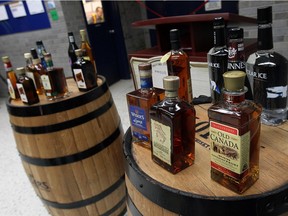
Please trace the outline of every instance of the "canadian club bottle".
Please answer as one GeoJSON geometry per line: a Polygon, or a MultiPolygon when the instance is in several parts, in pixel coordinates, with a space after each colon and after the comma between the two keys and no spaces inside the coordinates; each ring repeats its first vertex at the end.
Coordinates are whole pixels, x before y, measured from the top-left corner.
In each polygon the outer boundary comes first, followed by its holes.
{"type": "MultiPolygon", "coordinates": [[[[230,28],[228,34],[228,65],[227,67],[228,71],[238,70],[246,72],[246,62],[244,49],[243,34],[243,29],[241,28],[230,28]]],[[[245,78],[245,86],[246,86],[248,90],[245,95],[246,100],[253,100],[253,96],[249,81],[247,75],[245,78]]]]}
{"type": "Polygon", "coordinates": [[[69,32],[68,35],[69,45],[68,49],[69,63],[71,67],[72,73],[72,74],[74,78],[75,79],[72,66],[75,61],[76,63],[77,57],[75,53],[75,50],[79,48],[78,47],[76,43],[75,44],[75,40],[73,32],[69,32]]]}
{"type": "Polygon", "coordinates": [[[180,78],[179,97],[179,98],[184,100],[188,102],[188,103],[192,103],[192,89],[190,71],[189,60],[188,56],[180,47],[180,38],[178,29],[174,29],[170,30],[170,35],[171,51],[165,55],[167,59],[167,63],[168,75],[173,76],[177,76],[180,78]]]}
{"type": "Polygon", "coordinates": [[[90,60],[93,65],[95,69],[95,71],[97,71],[95,61],[93,55],[91,46],[88,41],[86,32],[83,28],[81,31],[80,29],[81,40],[81,44],[80,49],[81,49],[83,54],[82,55],[85,60],[90,60]]]}
{"type": "Polygon", "coordinates": [[[219,17],[214,19],[213,25],[214,33],[214,47],[210,49],[210,50],[207,55],[208,62],[208,66],[210,82],[211,95],[212,99],[212,103],[214,103],[218,102],[221,98],[221,91],[224,86],[223,75],[227,70],[228,58],[228,51],[226,45],[226,41],[225,32],[226,32],[224,19],[221,17],[219,17]]]}
{"type": "Polygon", "coordinates": [[[272,20],[272,7],[266,7],[257,9],[258,33],[258,51],[250,55],[247,62],[247,73],[253,89],[254,96],[254,100],[263,106],[263,111],[261,117],[262,123],[269,125],[278,125],[286,121],[287,117],[287,90],[288,62],[286,58],[273,50],[272,20]]]}
{"type": "Polygon", "coordinates": [[[8,89],[10,97],[15,100],[20,98],[19,95],[18,90],[16,85],[17,81],[17,77],[14,71],[10,60],[8,56],[3,56],[2,59],[6,73],[8,89]]]}
{"type": "Polygon", "coordinates": [[[75,80],[77,84],[79,91],[87,91],[95,87],[97,87],[97,75],[93,65],[91,62],[92,61],[85,60],[82,55],[82,50],[80,49],[74,50],[77,57],[77,61],[72,65],[74,76],[75,76],[75,80]]]}

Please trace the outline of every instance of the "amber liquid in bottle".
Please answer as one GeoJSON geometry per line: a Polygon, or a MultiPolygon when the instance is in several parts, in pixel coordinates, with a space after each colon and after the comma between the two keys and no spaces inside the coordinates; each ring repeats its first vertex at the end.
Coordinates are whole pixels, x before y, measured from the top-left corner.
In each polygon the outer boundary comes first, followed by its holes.
{"type": "Polygon", "coordinates": [[[178,31],[177,29],[174,29],[170,31],[170,36],[171,48],[170,55],[167,61],[167,63],[168,75],[173,76],[178,76],[180,79],[180,86],[178,92],[179,98],[188,102],[189,103],[191,103],[193,98],[192,93],[191,77],[190,72],[189,59],[187,54],[181,49],[180,48],[180,41],[178,31]]]}
{"type": "Polygon", "coordinates": [[[82,29],[83,30],[80,30],[81,39],[81,43],[80,48],[82,50],[83,54],[82,54],[84,59],[90,61],[93,65],[95,69],[95,70],[97,74],[97,71],[95,61],[93,55],[91,46],[88,41],[86,31],[82,29]]]}
{"type": "Polygon", "coordinates": [[[262,108],[258,105],[251,101],[245,100],[245,91],[231,91],[223,90],[223,100],[211,106],[208,110],[208,114],[210,123],[211,161],[211,178],[222,185],[238,193],[242,193],[255,183],[259,177],[259,156],[260,148],[259,141],[261,125],[260,122],[260,117],[262,108]]]}
{"type": "Polygon", "coordinates": [[[175,76],[169,76],[164,78],[165,98],[164,100],[159,102],[151,107],[150,112],[151,129],[152,157],[153,161],[155,162],[171,173],[175,174],[188,167],[194,163],[195,155],[195,119],[196,113],[193,106],[185,101],[179,99],[177,91],[179,84],[171,88],[170,89],[169,84],[165,84],[165,79],[171,77],[179,82],[179,78],[175,76]]]}

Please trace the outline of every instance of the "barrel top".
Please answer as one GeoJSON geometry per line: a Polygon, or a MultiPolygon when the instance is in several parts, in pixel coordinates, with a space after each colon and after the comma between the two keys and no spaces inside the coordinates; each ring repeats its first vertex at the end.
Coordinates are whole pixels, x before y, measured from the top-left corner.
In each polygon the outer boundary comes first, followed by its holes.
{"type": "MultiPolygon", "coordinates": [[[[157,185],[161,190],[183,195],[184,196],[212,200],[235,200],[252,199],[264,197],[280,191],[288,191],[288,144],[287,140],[288,130],[288,123],[275,127],[261,125],[260,146],[260,176],[257,182],[241,195],[238,194],[222,186],[210,178],[210,148],[207,134],[209,131],[209,123],[207,114],[207,110],[212,104],[201,105],[195,106],[197,116],[195,140],[196,144],[195,163],[191,166],[187,168],[175,175],[168,172],[152,161],[151,156],[151,151],[135,144],[131,146],[131,133],[130,128],[126,133],[124,141],[124,153],[126,157],[126,169],[127,175],[131,182],[137,185],[139,179],[146,181],[148,185],[157,185]]],[[[157,194],[157,191],[152,192],[157,194]]]]}
{"type": "Polygon", "coordinates": [[[75,82],[73,78],[68,78],[67,83],[69,92],[69,96],[60,99],[52,100],[48,100],[45,95],[39,95],[40,102],[36,104],[32,105],[27,105],[23,104],[21,100],[17,100],[17,101],[9,99],[6,104],[9,114],[14,116],[27,117],[47,115],[75,108],[81,106],[98,98],[105,93],[108,89],[108,85],[107,85],[105,77],[98,75],[97,81],[98,87],[97,87],[86,92],[81,92],[79,91],[75,82]]]}

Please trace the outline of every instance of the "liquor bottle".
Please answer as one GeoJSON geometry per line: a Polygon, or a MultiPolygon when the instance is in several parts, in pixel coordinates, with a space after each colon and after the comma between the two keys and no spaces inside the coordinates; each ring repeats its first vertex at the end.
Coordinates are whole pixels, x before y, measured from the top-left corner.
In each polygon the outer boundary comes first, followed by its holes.
{"type": "Polygon", "coordinates": [[[152,159],[158,164],[171,173],[175,174],[186,168],[194,163],[195,155],[195,124],[196,114],[194,106],[183,100],[178,97],[178,91],[180,84],[180,78],[177,76],[168,76],[163,78],[163,84],[165,91],[165,98],[151,107],[150,111],[151,133],[152,155],[152,159]]]}
{"type": "MultiPolygon", "coordinates": [[[[44,54],[46,65],[47,74],[49,78],[51,90],[51,94],[52,98],[49,99],[56,99],[61,98],[69,95],[66,79],[65,75],[63,69],[64,68],[54,68],[54,67],[51,54],[49,53],[44,54]]],[[[43,78],[42,81],[43,83],[43,78]]]]}
{"type": "Polygon", "coordinates": [[[170,30],[170,35],[171,51],[168,53],[167,58],[168,56],[167,63],[168,75],[173,76],[178,76],[180,79],[179,97],[189,103],[191,103],[193,98],[192,93],[192,88],[190,71],[189,60],[188,56],[180,47],[180,38],[178,29],[174,29],[170,30]]]}
{"type": "Polygon", "coordinates": [[[253,86],[254,101],[260,103],[263,107],[261,118],[262,123],[269,125],[278,125],[286,121],[287,117],[287,90],[288,62],[286,58],[273,50],[272,20],[272,7],[266,7],[257,9],[258,31],[258,51],[250,55],[247,61],[247,75],[249,76],[251,83],[252,88],[253,86]]]}
{"type": "Polygon", "coordinates": [[[74,62],[78,61],[77,60],[77,57],[75,53],[75,50],[79,48],[78,47],[76,43],[75,44],[75,40],[73,32],[69,32],[68,35],[69,45],[68,49],[69,63],[71,67],[72,74],[74,79],[75,81],[75,79],[72,66],[74,62]]]}
{"type": "Polygon", "coordinates": [[[83,58],[92,62],[95,68],[95,71],[97,71],[95,61],[93,55],[91,46],[88,41],[86,32],[83,28],[81,31],[80,29],[81,40],[81,44],[80,49],[82,50],[83,54],[83,58]]]}
{"type": "Polygon", "coordinates": [[[213,37],[214,35],[214,47],[210,49],[207,55],[210,84],[212,103],[214,103],[218,102],[221,98],[221,91],[224,86],[223,75],[227,70],[228,58],[228,51],[226,45],[226,40],[225,33],[226,31],[224,19],[221,17],[219,17],[214,19],[213,26],[214,32],[213,37]]]}
{"type": "Polygon", "coordinates": [[[44,45],[42,41],[38,41],[36,42],[37,52],[39,57],[41,61],[41,65],[42,64],[45,69],[46,67],[46,63],[44,58],[44,54],[48,53],[47,52],[44,45]]]}
{"type": "Polygon", "coordinates": [[[35,70],[37,71],[40,76],[40,80],[42,88],[42,92],[44,92],[44,88],[42,82],[41,75],[43,75],[47,73],[45,69],[41,63],[41,61],[38,57],[38,56],[37,52],[35,48],[31,48],[30,52],[32,56],[33,59],[32,60],[33,65],[35,70]]]}
{"type": "Polygon", "coordinates": [[[72,67],[75,78],[76,83],[78,87],[79,91],[87,91],[93,88],[97,87],[97,75],[93,65],[91,62],[92,61],[85,60],[82,55],[82,50],[80,49],[74,50],[77,57],[77,61],[74,63],[72,67]]]}
{"type": "Polygon", "coordinates": [[[24,67],[20,67],[16,69],[16,72],[18,76],[17,87],[20,97],[23,103],[26,104],[31,105],[39,102],[39,98],[35,87],[34,82],[30,77],[26,76],[25,71],[26,71],[24,67]]]}
{"type": "Polygon", "coordinates": [[[3,56],[2,59],[6,73],[7,82],[9,94],[11,98],[12,99],[16,100],[20,98],[16,84],[17,82],[17,77],[14,71],[9,57],[7,56],[3,56]]]}
{"type": "Polygon", "coordinates": [[[259,177],[259,156],[260,146],[259,142],[261,122],[260,124],[261,106],[250,100],[245,100],[245,93],[247,89],[244,85],[246,73],[242,71],[230,71],[223,74],[224,80],[223,100],[213,105],[208,109],[208,113],[210,126],[209,132],[210,140],[211,172],[211,178],[222,185],[238,193],[242,193],[250,187],[259,177]]]}
{"type": "Polygon", "coordinates": [[[26,76],[27,76],[32,79],[36,89],[37,94],[39,95],[43,94],[43,88],[39,72],[36,70],[32,60],[32,56],[31,53],[24,53],[24,57],[26,61],[26,76]]]}
{"type": "Polygon", "coordinates": [[[150,107],[154,104],[160,100],[159,96],[156,91],[153,87],[152,78],[152,71],[151,64],[147,63],[143,63],[138,65],[140,75],[140,79],[141,89],[136,90],[126,94],[127,103],[129,112],[130,121],[132,137],[133,144],[138,144],[147,148],[151,149],[150,136],[150,122],[149,113],[150,107]]]}
{"type": "MultiPolygon", "coordinates": [[[[241,28],[230,28],[228,34],[228,63],[227,67],[228,71],[237,70],[243,71],[246,72],[246,64],[244,48],[243,35],[243,29],[241,28]]],[[[251,87],[247,75],[245,78],[245,85],[248,89],[245,95],[246,99],[251,100],[253,100],[253,97],[251,87]]]]}

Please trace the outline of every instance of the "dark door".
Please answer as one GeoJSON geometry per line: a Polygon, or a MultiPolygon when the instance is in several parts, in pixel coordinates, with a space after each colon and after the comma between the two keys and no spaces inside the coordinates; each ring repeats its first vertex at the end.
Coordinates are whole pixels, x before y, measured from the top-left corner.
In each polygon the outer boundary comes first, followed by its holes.
{"type": "Polygon", "coordinates": [[[86,16],[86,24],[88,36],[92,47],[97,69],[98,74],[105,76],[107,80],[108,84],[112,84],[116,82],[121,79],[129,79],[130,77],[127,54],[123,34],[120,16],[118,8],[117,2],[113,1],[109,1],[93,0],[88,1],[82,0],[82,6],[84,13],[86,16]],[[103,13],[102,17],[96,17],[101,13],[101,9],[103,13]]]}

